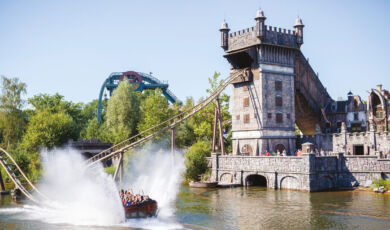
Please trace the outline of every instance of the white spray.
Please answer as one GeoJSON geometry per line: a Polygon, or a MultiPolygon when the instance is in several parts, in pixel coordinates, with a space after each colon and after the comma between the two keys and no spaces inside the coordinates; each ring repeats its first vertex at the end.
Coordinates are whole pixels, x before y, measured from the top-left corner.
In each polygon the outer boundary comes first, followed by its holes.
{"type": "Polygon", "coordinates": [[[182,227],[173,219],[174,209],[174,202],[180,185],[181,177],[184,167],[184,159],[182,153],[176,151],[174,165],[171,153],[167,151],[153,151],[150,145],[132,156],[130,166],[124,170],[125,180],[123,184],[124,188],[132,188],[134,192],[142,191],[158,202],[159,210],[157,218],[125,220],[124,211],[119,197],[118,190],[111,176],[105,173],[104,168],[100,165],[87,169],[85,159],[75,150],[68,148],[41,152],[43,171],[43,176],[38,186],[39,190],[52,199],[42,206],[26,205],[22,208],[0,210],[9,213],[23,212],[20,218],[40,221],[57,224],[62,223],[76,225],[109,226],[121,226],[152,229],[173,229],[182,227]]]}

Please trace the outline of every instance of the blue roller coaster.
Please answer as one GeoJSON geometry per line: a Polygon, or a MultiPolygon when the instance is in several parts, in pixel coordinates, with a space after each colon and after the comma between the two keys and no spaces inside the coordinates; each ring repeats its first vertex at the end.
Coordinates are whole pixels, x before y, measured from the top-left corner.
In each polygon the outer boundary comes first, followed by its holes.
{"type": "Polygon", "coordinates": [[[103,95],[105,88],[109,93],[111,97],[113,92],[117,88],[120,82],[126,77],[133,87],[134,91],[142,91],[146,89],[153,89],[160,88],[163,94],[171,104],[177,103],[182,104],[182,103],[168,88],[169,84],[162,82],[150,74],[147,74],[139,72],[131,71],[126,72],[115,72],[111,74],[104,82],[101,88],[99,96],[97,116],[98,123],[102,122],[101,121],[101,115],[103,95]]]}

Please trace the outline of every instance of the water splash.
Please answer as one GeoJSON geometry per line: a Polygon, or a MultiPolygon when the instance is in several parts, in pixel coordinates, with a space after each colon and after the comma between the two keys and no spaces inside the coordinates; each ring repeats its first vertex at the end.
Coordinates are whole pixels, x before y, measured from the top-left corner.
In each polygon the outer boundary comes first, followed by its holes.
{"type": "Polygon", "coordinates": [[[175,209],[174,203],[180,186],[181,179],[184,169],[184,159],[183,154],[179,151],[175,150],[174,159],[171,152],[162,150],[156,151],[156,146],[152,145],[147,145],[142,151],[138,151],[132,158],[131,162],[128,166],[126,172],[126,176],[123,184],[125,188],[131,188],[135,192],[143,192],[158,202],[159,210],[157,219],[133,220],[128,220],[127,223],[132,227],[137,227],[162,229],[157,227],[161,225],[165,227],[165,229],[171,228],[180,228],[181,226],[175,223],[174,215],[175,209]]]}
{"type": "Polygon", "coordinates": [[[40,221],[52,224],[66,224],[86,226],[102,226],[153,229],[178,229],[183,227],[174,219],[174,203],[179,187],[184,166],[184,158],[179,152],[176,154],[174,167],[170,152],[164,151],[155,152],[147,147],[133,155],[129,167],[125,168],[125,180],[123,184],[126,188],[131,187],[134,192],[143,191],[158,202],[159,214],[157,218],[125,220],[124,211],[118,194],[118,190],[111,176],[106,173],[101,165],[87,169],[85,159],[75,150],[68,148],[41,152],[43,168],[43,176],[38,186],[39,190],[52,199],[41,206],[29,204],[14,208],[0,209],[0,213],[7,213],[19,219],[25,220],[40,221]]]}

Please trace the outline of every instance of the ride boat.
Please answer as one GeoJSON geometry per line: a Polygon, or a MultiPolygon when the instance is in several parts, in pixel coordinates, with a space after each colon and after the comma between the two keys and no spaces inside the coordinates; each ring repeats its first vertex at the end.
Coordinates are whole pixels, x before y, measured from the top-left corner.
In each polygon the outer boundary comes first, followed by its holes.
{"type": "Polygon", "coordinates": [[[124,205],[125,215],[127,219],[136,218],[144,218],[153,217],[157,215],[157,212],[158,206],[156,201],[152,199],[148,199],[148,200],[138,203],[132,204],[128,206],[124,205]]]}

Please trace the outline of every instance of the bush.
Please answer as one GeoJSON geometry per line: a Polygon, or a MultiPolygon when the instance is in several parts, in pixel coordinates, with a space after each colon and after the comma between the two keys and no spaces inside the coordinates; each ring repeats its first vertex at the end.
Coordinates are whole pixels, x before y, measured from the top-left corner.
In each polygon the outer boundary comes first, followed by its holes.
{"type": "Polygon", "coordinates": [[[206,172],[208,168],[207,164],[206,157],[210,156],[211,148],[210,144],[204,141],[199,141],[192,145],[191,147],[185,156],[186,160],[185,159],[186,170],[185,177],[188,181],[189,180],[199,181],[199,177],[206,172]]]}
{"type": "Polygon", "coordinates": [[[382,179],[378,179],[380,180],[374,180],[373,182],[373,186],[374,188],[378,188],[382,186],[384,187],[386,191],[390,190],[390,180],[382,179]]]}

